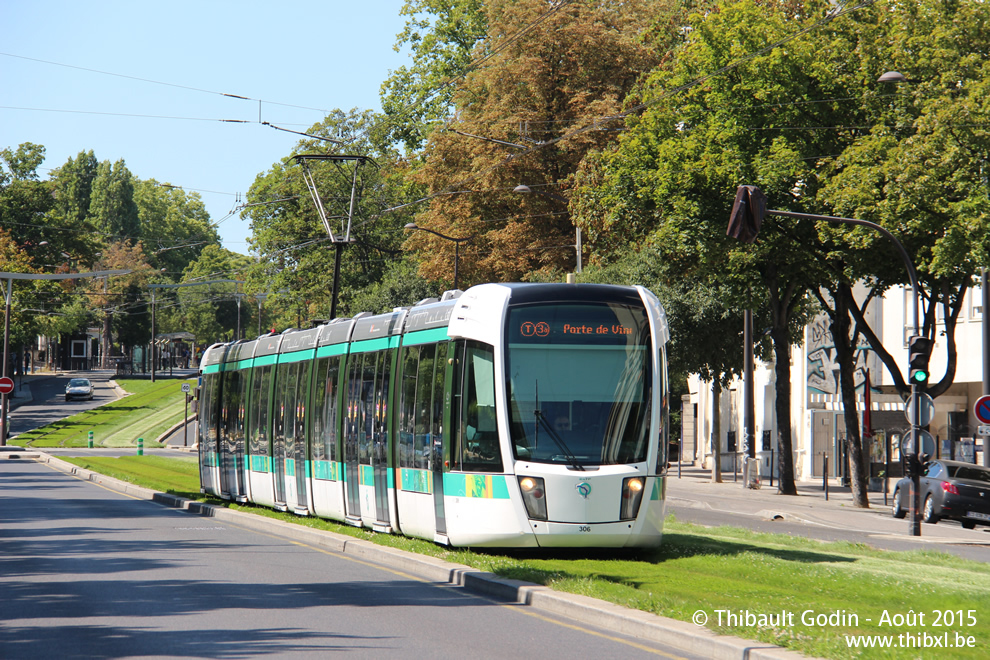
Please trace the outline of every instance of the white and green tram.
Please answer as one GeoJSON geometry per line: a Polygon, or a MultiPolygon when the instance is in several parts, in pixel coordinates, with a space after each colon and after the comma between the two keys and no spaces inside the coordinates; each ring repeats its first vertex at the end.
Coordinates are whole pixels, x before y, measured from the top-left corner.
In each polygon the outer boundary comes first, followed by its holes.
{"type": "Polygon", "coordinates": [[[641,547],[660,544],[667,474],[668,398],[665,349],[669,337],[665,314],[657,298],[645,288],[582,284],[484,284],[380,315],[361,314],[315,327],[210,347],[201,358],[198,446],[203,493],[457,546],[524,547],[641,547]]]}

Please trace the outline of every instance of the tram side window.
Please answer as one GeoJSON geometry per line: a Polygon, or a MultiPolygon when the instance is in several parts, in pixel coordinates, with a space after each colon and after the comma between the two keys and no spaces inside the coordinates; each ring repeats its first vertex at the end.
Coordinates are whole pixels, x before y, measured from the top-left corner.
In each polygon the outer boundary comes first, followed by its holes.
{"type": "Polygon", "coordinates": [[[335,356],[322,359],[318,362],[314,385],[314,396],[312,409],[314,413],[313,422],[312,448],[314,460],[336,460],[337,454],[336,448],[338,413],[338,378],[341,356],[335,356]]]}
{"type": "Polygon", "coordinates": [[[269,455],[269,425],[270,387],[273,368],[270,364],[256,369],[252,382],[252,391],[253,411],[251,416],[250,443],[250,450],[252,455],[265,456],[269,455]]]}
{"type": "Polygon", "coordinates": [[[200,446],[207,448],[215,448],[216,438],[216,427],[217,417],[216,412],[218,404],[216,400],[216,386],[218,378],[218,374],[208,374],[203,377],[204,381],[201,398],[201,410],[202,422],[199,426],[200,446]]]}
{"type": "Polygon", "coordinates": [[[434,374],[434,366],[437,348],[435,343],[422,346],[418,371],[418,379],[415,412],[415,436],[414,443],[415,467],[427,470],[430,466],[430,458],[432,450],[431,426],[432,416],[432,405],[434,374]]]}
{"type": "Polygon", "coordinates": [[[358,420],[358,460],[360,464],[371,465],[371,445],[373,437],[375,376],[378,353],[364,353],[358,359],[361,365],[358,372],[359,383],[358,420]]]}
{"type": "Polygon", "coordinates": [[[400,467],[409,468],[417,467],[415,451],[415,433],[416,397],[420,356],[420,346],[416,345],[403,348],[401,356],[401,382],[399,386],[401,398],[398,411],[397,433],[398,459],[400,467]]]}
{"type": "Polygon", "coordinates": [[[248,400],[250,392],[250,370],[239,371],[240,374],[238,392],[238,401],[236,414],[237,420],[235,431],[236,453],[243,454],[245,450],[245,440],[248,400]]]}
{"type": "Polygon", "coordinates": [[[224,375],[225,382],[223,389],[223,410],[221,423],[223,424],[224,430],[222,437],[223,445],[223,451],[232,454],[237,443],[238,427],[237,415],[240,408],[240,397],[241,371],[231,371],[224,375]]]}
{"type": "Polygon", "coordinates": [[[473,341],[464,345],[463,358],[458,362],[459,389],[456,411],[454,461],[460,470],[476,472],[503,472],[495,411],[494,352],[492,347],[473,341]]]}
{"type": "Polygon", "coordinates": [[[443,422],[446,373],[445,365],[447,358],[449,344],[445,342],[437,345],[436,362],[434,377],[432,416],[432,426],[433,443],[435,448],[443,442],[443,422]]]}
{"type": "Polygon", "coordinates": [[[375,410],[375,442],[387,442],[387,434],[388,430],[387,423],[389,412],[389,387],[391,372],[391,367],[393,351],[388,350],[379,352],[377,383],[375,394],[376,399],[375,410]]]}
{"type": "Polygon", "coordinates": [[[308,393],[308,384],[310,373],[310,361],[295,362],[296,401],[294,409],[294,436],[297,442],[302,443],[301,447],[305,447],[306,438],[305,434],[306,430],[305,424],[307,407],[308,393]]]}
{"type": "Polygon", "coordinates": [[[296,436],[295,426],[296,418],[296,408],[298,363],[279,364],[277,375],[276,386],[278,393],[275,414],[275,438],[283,442],[292,442],[296,436]]]}

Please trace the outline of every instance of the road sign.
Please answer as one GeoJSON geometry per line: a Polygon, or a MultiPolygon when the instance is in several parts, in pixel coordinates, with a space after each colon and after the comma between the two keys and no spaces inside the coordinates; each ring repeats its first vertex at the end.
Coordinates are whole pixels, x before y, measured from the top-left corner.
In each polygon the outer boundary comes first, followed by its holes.
{"type": "Polygon", "coordinates": [[[12,379],[8,377],[0,377],[0,394],[7,394],[11,393],[14,389],[14,383],[12,379]]]}
{"type": "Polygon", "coordinates": [[[981,425],[976,428],[978,428],[977,435],[982,436],[990,436],[990,425],[981,425]]]}
{"type": "Polygon", "coordinates": [[[990,395],[984,395],[978,398],[974,406],[974,413],[979,421],[985,424],[990,424],[990,395]]]}
{"type": "MultiPolygon", "coordinates": [[[[935,407],[932,397],[926,393],[917,393],[920,400],[920,418],[916,425],[921,426],[926,426],[931,422],[935,407]]],[[[905,413],[907,420],[911,425],[915,424],[914,418],[914,407],[912,399],[909,397],[905,407],[905,413]]]]}
{"type": "Polygon", "coordinates": [[[188,383],[182,383],[180,388],[182,393],[187,393],[191,392],[191,385],[188,383]]]}
{"type": "MultiPolygon", "coordinates": [[[[918,432],[921,439],[921,453],[931,456],[935,456],[935,439],[930,432],[922,430],[918,432]]],[[[903,455],[910,455],[914,453],[914,448],[911,436],[907,435],[902,441],[901,451],[903,455]]]]}

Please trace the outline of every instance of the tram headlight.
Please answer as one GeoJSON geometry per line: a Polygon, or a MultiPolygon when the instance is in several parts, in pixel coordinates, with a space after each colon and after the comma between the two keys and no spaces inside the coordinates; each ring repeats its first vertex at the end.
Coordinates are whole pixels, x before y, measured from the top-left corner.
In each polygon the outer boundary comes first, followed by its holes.
{"type": "Polygon", "coordinates": [[[623,479],[622,490],[622,496],[620,508],[620,520],[634,520],[637,516],[642,501],[643,493],[645,486],[645,480],[641,477],[631,477],[623,479]]]}
{"type": "Polygon", "coordinates": [[[538,477],[520,476],[518,478],[520,488],[527,511],[528,515],[530,519],[547,520],[547,511],[545,493],[544,480],[538,477]]]}

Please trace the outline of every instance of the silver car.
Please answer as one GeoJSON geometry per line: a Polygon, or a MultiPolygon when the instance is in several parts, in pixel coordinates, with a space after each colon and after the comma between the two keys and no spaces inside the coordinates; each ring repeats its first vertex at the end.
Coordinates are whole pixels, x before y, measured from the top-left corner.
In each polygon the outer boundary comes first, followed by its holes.
{"type": "Polygon", "coordinates": [[[90,380],[83,378],[73,378],[68,383],[65,390],[65,400],[68,401],[74,398],[93,400],[93,385],[90,380]]]}

